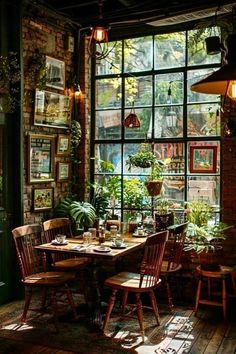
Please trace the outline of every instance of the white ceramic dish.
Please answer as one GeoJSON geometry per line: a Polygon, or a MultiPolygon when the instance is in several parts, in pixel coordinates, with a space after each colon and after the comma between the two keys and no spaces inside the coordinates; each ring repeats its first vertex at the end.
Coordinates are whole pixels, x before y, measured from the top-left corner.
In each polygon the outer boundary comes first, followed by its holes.
{"type": "Polygon", "coordinates": [[[134,232],[132,236],[135,237],[147,237],[148,235],[149,234],[145,233],[142,235],[135,233],[134,232]]]}
{"type": "Polygon", "coordinates": [[[118,246],[114,244],[112,244],[111,247],[113,249],[123,249],[127,247],[127,245],[126,244],[122,244],[119,246],[118,246]]]}
{"type": "Polygon", "coordinates": [[[54,240],[50,243],[53,245],[62,245],[60,246],[65,245],[69,244],[68,243],[68,241],[67,240],[61,243],[56,240],[54,240]]]}
{"type": "Polygon", "coordinates": [[[111,251],[111,248],[109,247],[104,247],[98,246],[100,247],[95,247],[93,250],[96,252],[107,253],[111,251]]]}

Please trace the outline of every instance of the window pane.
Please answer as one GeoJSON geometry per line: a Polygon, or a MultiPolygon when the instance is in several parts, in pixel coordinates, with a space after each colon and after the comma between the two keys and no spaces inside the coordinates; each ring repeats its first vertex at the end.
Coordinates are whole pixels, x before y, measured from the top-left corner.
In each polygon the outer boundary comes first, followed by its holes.
{"type": "Polygon", "coordinates": [[[143,77],[130,77],[125,79],[125,105],[128,106],[132,105],[134,102],[134,105],[151,105],[152,103],[152,76],[145,76],[143,77]]]}
{"type": "Polygon", "coordinates": [[[96,129],[95,138],[98,139],[120,139],[121,137],[121,111],[119,110],[108,110],[104,111],[97,111],[96,114],[96,126],[95,124],[96,129]]]}
{"type": "MultiPolygon", "coordinates": [[[[140,138],[145,139],[147,136],[149,130],[150,132],[152,112],[151,108],[135,108],[135,113],[138,117],[140,121],[140,127],[138,128],[125,128],[125,138],[128,139],[136,139],[140,138]]],[[[125,117],[127,117],[130,112],[130,110],[125,110],[125,117]]]]}
{"type": "Polygon", "coordinates": [[[119,78],[108,78],[110,79],[105,79],[97,80],[96,83],[96,108],[103,108],[120,107],[121,105],[121,79],[119,78]]]}
{"type": "Polygon", "coordinates": [[[187,98],[188,102],[211,101],[219,101],[219,95],[199,93],[192,91],[191,90],[191,85],[201,80],[210,74],[215,70],[211,69],[204,69],[202,70],[193,70],[188,72],[187,94],[187,98]]]}
{"type": "Polygon", "coordinates": [[[220,109],[219,104],[196,104],[188,106],[188,136],[213,136],[220,135],[220,114],[219,116],[220,109]]]}
{"type": "Polygon", "coordinates": [[[162,190],[164,191],[164,193],[163,197],[173,200],[173,202],[180,203],[185,200],[184,196],[185,190],[185,178],[182,176],[173,176],[171,177],[166,177],[164,178],[162,190]]]}
{"type": "Polygon", "coordinates": [[[169,99],[168,95],[168,91],[171,83],[171,91],[172,103],[181,104],[183,103],[183,74],[181,73],[168,73],[170,74],[165,74],[157,75],[155,78],[155,103],[158,104],[167,104],[169,99]]]}
{"type": "Polygon", "coordinates": [[[96,68],[96,75],[98,75],[117,74],[121,72],[122,54],[122,44],[121,40],[116,42],[110,42],[108,43],[109,47],[109,50],[112,49],[106,57],[105,59],[97,60],[96,63],[97,63],[96,68]]]}
{"type": "Polygon", "coordinates": [[[193,142],[188,142],[188,166],[190,174],[214,174],[220,172],[220,141],[201,141],[193,142]],[[195,147],[193,148],[190,147],[195,147]]]}
{"type": "Polygon", "coordinates": [[[154,36],[155,44],[155,56],[154,54],[155,62],[155,69],[162,69],[167,68],[180,67],[185,65],[185,32],[181,32],[177,33],[171,33],[154,36]]]}
{"type": "Polygon", "coordinates": [[[111,144],[96,144],[95,147],[95,155],[97,159],[97,161],[95,161],[95,173],[101,172],[100,171],[99,159],[100,160],[107,161],[111,162],[114,166],[114,173],[120,173],[121,171],[121,157],[122,159],[121,152],[121,145],[119,144],[115,144],[109,143],[111,144]]]}
{"type": "Polygon", "coordinates": [[[209,202],[214,205],[218,205],[220,202],[220,177],[214,176],[215,177],[209,176],[199,176],[197,177],[189,177],[188,180],[188,200],[190,201],[196,199],[200,199],[209,202]]]}
{"type": "Polygon", "coordinates": [[[196,65],[205,64],[220,63],[220,53],[215,55],[207,55],[205,43],[205,38],[214,35],[214,36],[219,34],[219,32],[217,28],[209,28],[204,30],[204,29],[193,30],[188,32],[188,65],[196,65]]]}
{"type": "Polygon", "coordinates": [[[142,71],[151,70],[153,66],[152,63],[153,54],[152,43],[152,36],[145,37],[141,37],[132,39],[128,39],[124,41],[124,72],[140,72],[142,71]]]}
{"type": "Polygon", "coordinates": [[[155,138],[166,137],[164,138],[173,137],[179,137],[183,136],[183,107],[181,106],[166,106],[164,107],[159,107],[155,108],[155,116],[154,125],[155,123],[154,130],[155,138]]]}
{"type": "Polygon", "coordinates": [[[166,174],[175,174],[184,173],[184,163],[185,159],[184,154],[184,147],[183,143],[162,143],[160,144],[155,144],[154,146],[154,150],[156,155],[158,159],[163,160],[167,159],[171,159],[170,163],[167,164],[166,174]]]}
{"type": "Polygon", "coordinates": [[[99,175],[95,177],[95,183],[99,183],[100,186],[104,187],[104,194],[106,194],[107,200],[109,204],[109,208],[115,209],[114,208],[120,207],[121,199],[121,180],[120,176],[114,175],[99,175]]]}

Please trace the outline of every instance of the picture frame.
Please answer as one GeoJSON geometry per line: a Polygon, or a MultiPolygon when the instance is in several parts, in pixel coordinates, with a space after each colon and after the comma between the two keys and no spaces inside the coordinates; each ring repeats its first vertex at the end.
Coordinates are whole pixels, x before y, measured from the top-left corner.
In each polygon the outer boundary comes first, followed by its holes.
{"type": "Polygon", "coordinates": [[[61,90],[64,90],[65,86],[65,65],[64,61],[59,60],[49,56],[46,56],[46,86],[61,90]]]}
{"type": "Polygon", "coordinates": [[[70,153],[70,136],[68,135],[59,134],[57,140],[56,154],[59,156],[68,156],[70,153]]]}
{"type": "Polygon", "coordinates": [[[216,173],[217,163],[217,146],[190,146],[190,168],[189,166],[190,173],[216,173]]]}
{"type": "Polygon", "coordinates": [[[54,204],[54,188],[52,187],[48,187],[46,188],[34,188],[33,191],[33,208],[32,208],[34,212],[38,212],[52,209],[54,204]]]}
{"type": "Polygon", "coordinates": [[[42,91],[36,89],[35,94],[34,119],[34,125],[41,126],[45,126],[57,128],[66,129],[70,128],[71,122],[71,100],[69,96],[64,95],[48,91],[42,91]]]}
{"type": "Polygon", "coordinates": [[[29,134],[28,139],[28,182],[30,183],[47,182],[54,181],[54,153],[55,149],[54,142],[54,136],[50,135],[29,134]]]}
{"type": "Polygon", "coordinates": [[[68,181],[66,180],[68,180],[70,176],[71,164],[68,162],[58,162],[57,165],[57,178],[58,182],[68,181]]]}

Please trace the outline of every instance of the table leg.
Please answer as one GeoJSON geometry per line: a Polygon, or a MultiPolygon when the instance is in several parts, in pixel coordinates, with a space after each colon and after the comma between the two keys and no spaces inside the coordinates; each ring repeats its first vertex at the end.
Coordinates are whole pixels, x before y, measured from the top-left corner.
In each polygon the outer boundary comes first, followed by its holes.
{"type": "Polygon", "coordinates": [[[94,260],[93,262],[89,264],[86,268],[86,279],[85,281],[87,284],[85,291],[85,295],[88,306],[89,307],[90,319],[93,325],[100,327],[102,326],[102,318],[101,297],[100,287],[101,281],[100,283],[101,273],[101,268],[99,264],[94,260]]]}

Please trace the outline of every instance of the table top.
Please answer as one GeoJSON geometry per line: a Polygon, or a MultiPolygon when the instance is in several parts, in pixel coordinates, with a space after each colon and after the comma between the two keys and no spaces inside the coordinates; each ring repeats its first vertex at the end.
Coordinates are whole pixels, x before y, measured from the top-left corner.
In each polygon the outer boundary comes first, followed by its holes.
{"type": "Polygon", "coordinates": [[[108,252],[97,251],[97,249],[100,245],[99,246],[98,240],[93,240],[88,246],[84,245],[81,239],[72,238],[68,238],[67,241],[68,243],[64,245],[57,245],[50,243],[48,243],[36,246],[34,247],[38,250],[47,253],[64,253],[78,256],[79,257],[102,258],[109,259],[113,260],[117,258],[125,255],[144,246],[146,241],[146,237],[132,237],[132,235],[126,235],[123,239],[126,247],[116,248],[112,247],[111,241],[106,241],[102,244],[108,252]]]}

